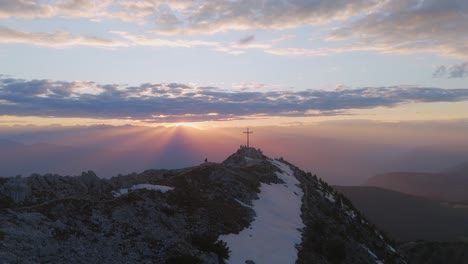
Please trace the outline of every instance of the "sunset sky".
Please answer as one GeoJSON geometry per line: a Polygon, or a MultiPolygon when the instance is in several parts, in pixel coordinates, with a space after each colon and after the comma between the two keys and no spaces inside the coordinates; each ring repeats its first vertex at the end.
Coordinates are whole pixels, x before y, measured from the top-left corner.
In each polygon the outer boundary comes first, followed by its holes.
{"type": "Polygon", "coordinates": [[[157,126],[183,123],[198,126],[233,126],[282,125],[354,119],[387,122],[433,120],[467,120],[468,113],[468,2],[464,0],[291,0],[176,1],[152,0],[133,1],[83,0],[45,1],[45,0],[0,1],[0,121],[2,125],[29,124],[40,125],[127,124],[157,126]]]}
{"type": "Polygon", "coordinates": [[[304,169],[314,172],[333,184],[360,184],[377,173],[397,170],[424,171],[440,171],[468,160],[468,0],[231,0],[227,1],[183,0],[100,1],[95,0],[18,0],[0,2],[0,161],[0,176],[29,175],[34,172],[76,175],[89,168],[104,177],[152,168],[175,168],[195,165],[207,158],[211,161],[222,161],[246,141],[243,131],[247,126],[253,129],[251,144],[272,157],[283,157],[304,169]]]}

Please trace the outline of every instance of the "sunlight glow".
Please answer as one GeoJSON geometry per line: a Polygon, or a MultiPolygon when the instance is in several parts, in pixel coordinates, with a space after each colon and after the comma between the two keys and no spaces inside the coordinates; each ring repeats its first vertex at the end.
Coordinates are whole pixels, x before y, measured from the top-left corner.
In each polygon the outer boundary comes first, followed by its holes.
{"type": "Polygon", "coordinates": [[[184,122],[177,122],[179,123],[175,123],[171,126],[180,127],[186,127],[197,128],[197,127],[194,123],[184,122]]]}

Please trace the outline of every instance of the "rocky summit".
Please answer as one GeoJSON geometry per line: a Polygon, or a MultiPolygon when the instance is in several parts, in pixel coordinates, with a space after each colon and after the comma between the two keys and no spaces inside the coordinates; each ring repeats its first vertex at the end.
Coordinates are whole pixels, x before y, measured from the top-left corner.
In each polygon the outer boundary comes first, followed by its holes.
{"type": "Polygon", "coordinates": [[[148,170],[141,173],[114,177],[110,179],[100,179],[91,171],[78,176],[40,175],[34,174],[29,177],[0,178],[0,263],[229,263],[240,264],[311,263],[315,264],[336,263],[406,263],[389,239],[354,208],[350,201],[316,176],[305,172],[281,158],[275,160],[267,157],[258,149],[242,147],[221,163],[204,163],[198,166],[173,170],[148,170]]]}

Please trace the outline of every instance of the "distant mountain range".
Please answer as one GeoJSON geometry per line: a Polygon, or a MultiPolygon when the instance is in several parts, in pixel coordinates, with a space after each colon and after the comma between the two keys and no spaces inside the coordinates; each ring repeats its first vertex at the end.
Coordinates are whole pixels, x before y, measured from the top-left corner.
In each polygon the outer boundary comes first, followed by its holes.
{"type": "Polygon", "coordinates": [[[83,171],[93,170],[101,177],[109,178],[116,175],[131,173],[137,171],[141,171],[145,168],[152,167],[169,168],[176,168],[180,165],[185,166],[189,166],[200,162],[206,157],[201,153],[193,153],[191,146],[181,141],[169,143],[163,155],[161,155],[162,150],[149,146],[146,148],[136,148],[122,149],[119,147],[125,143],[119,143],[104,145],[69,146],[58,144],[43,143],[27,144],[19,143],[15,141],[0,139],[0,177],[9,177],[19,175],[28,176],[34,173],[54,173],[64,175],[79,175],[83,171]]]}
{"type": "Polygon", "coordinates": [[[440,201],[457,202],[464,202],[468,201],[468,162],[466,162],[438,173],[410,172],[394,172],[377,175],[369,179],[365,184],[365,186],[374,186],[409,194],[428,198],[440,201]]]}
{"type": "Polygon", "coordinates": [[[375,224],[380,228],[388,233],[390,237],[400,241],[420,240],[418,239],[428,240],[447,241],[464,239],[468,239],[468,208],[458,207],[448,204],[424,198],[384,189],[376,187],[362,186],[333,186],[339,192],[340,192],[350,199],[355,206],[359,210],[375,224]]]}

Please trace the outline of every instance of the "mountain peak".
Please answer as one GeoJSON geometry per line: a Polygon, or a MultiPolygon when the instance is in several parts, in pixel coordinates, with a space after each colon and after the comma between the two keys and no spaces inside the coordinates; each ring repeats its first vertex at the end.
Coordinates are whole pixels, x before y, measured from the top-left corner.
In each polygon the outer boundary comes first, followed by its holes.
{"type": "Polygon", "coordinates": [[[357,211],[348,200],[316,177],[281,159],[275,160],[268,158],[260,149],[241,147],[221,164],[209,163],[201,166],[172,170],[154,170],[106,179],[99,179],[91,172],[75,177],[51,175],[3,179],[0,183],[0,201],[9,201],[0,206],[9,210],[0,210],[0,220],[9,225],[1,228],[0,258],[10,262],[58,262],[77,263],[82,261],[108,263],[247,263],[320,263],[406,263],[385,237],[357,211]],[[37,250],[43,253],[38,257],[37,250]]]}
{"type": "Polygon", "coordinates": [[[262,151],[260,149],[256,149],[252,147],[240,146],[240,147],[236,152],[229,156],[226,160],[222,162],[223,165],[240,166],[251,165],[249,164],[261,162],[260,161],[268,159],[268,157],[264,155],[262,151]]]}

